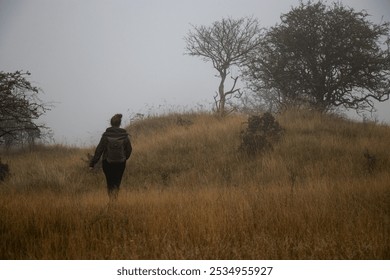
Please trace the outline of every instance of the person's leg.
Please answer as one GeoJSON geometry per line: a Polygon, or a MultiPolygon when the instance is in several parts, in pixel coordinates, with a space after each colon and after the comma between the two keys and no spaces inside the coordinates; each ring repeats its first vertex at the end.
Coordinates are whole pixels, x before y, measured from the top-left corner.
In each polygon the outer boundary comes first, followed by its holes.
{"type": "Polygon", "coordinates": [[[113,164],[113,171],[112,175],[113,175],[112,181],[113,189],[113,194],[115,198],[117,197],[121,183],[122,179],[126,164],[126,162],[122,162],[124,163],[117,163],[113,164]]]}
{"type": "Polygon", "coordinates": [[[126,162],[122,162],[124,163],[117,163],[115,164],[115,168],[113,176],[113,181],[115,185],[119,188],[121,184],[122,179],[124,172],[126,164],[126,162]]]}
{"type": "Polygon", "coordinates": [[[106,161],[107,160],[104,160],[102,165],[104,174],[105,174],[107,186],[107,189],[109,197],[111,198],[116,195],[114,193],[116,187],[115,186],[115,181],[116,183],[115,177],[116,179],[115,172],[115,166],[114,166],[106,161]]]}

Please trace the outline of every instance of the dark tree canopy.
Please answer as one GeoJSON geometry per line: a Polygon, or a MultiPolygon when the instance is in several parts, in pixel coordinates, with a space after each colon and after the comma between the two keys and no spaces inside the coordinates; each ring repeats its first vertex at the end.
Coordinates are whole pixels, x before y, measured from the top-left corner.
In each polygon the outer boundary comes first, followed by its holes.
{"type": "Polygon", "coordinates": [[[384,101],[389,99],[390,87],[390,51],[389,22],[375,24],[369,21],[369,15],[364,11],[358,12],[339,3],[328,6],[321,2],[300,3],[300,5],[281,17],[281,23],[271,28],[266,32],[261,46],[251,58],[245,72],[248,83],[255,92],[273,92],[280,105],[308,106],[317,110],[325,112],[340,106],[350,109],[361,110],[370,110],[374,108],[374,101],[384,101]]]}
{"type": "Polygon", "coordinates": [[[28,72],[17,71],[12,73],[0,72],[0,143],[10,144],[16,141],[32,141],[41,136],[42,129],[47,127],[43,125],[37,124],[34,121],[49,110],[49,106],[42,103],[38,96],[40,90],[29,82],[26,77],[31,74],[28,72]]]}
{"type": "Polygon", "coordinates": [[[217,71],[221,80],[219,85],[217,94],[214,98],[216,102],[216,109],[221,115],[225,114],[225,103],[227,99],[236,93],[241,92],[236,87],[238,77],[232,77],[233,81],[233,85],[230,90],[225,91],[225,84],[227,76],[230,74],[229,69],[233,66],[241,66],[250,52],[254,50],[260,43],[260,28],[256,19],[250,18],[243,18],[237,19],[227,18],[215,22],[210,26],[193,26],[193,30],[189,32],[185,38],[186,44],[186,54],[188,55],[201,57],[203,60],[212,62],[213,66],[217,71]]]}

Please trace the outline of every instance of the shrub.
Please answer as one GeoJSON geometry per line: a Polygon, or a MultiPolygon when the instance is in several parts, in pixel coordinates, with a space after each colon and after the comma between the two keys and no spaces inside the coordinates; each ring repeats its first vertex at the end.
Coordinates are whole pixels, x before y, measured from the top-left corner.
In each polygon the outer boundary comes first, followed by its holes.
{"type": "Polygon", "coordinates": [[[5,179],[9,174],[9,168],[8,164],[5,164],[1,162],[1,158],[0,160],[0,182],[5,180],[5,179]]]}
{"type": "Polygon", "coordinates": [[[262,115],[264,116],[253,115],[248,118],[247,127],[245,130],[241,131],[241,141],[240,150],[250,155],[254,155],[268,151],[273,149],[273,144],[280,140],[283,134],[284,130],[275,119],[272,114],[267,112],[262,115]]]}

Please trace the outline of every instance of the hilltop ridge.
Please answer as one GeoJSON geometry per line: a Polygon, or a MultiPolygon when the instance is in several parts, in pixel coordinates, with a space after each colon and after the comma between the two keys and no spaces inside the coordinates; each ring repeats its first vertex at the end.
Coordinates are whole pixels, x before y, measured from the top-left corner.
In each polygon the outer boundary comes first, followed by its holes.
{"type": "Polygon", "coordinates": [[[173,114],[149,118],[137,121],[127,128],[133,139],[134,153],[130,162],[129,181],[139,185],[176,185],[180,186],[209,185],[215,186],[222,185],[273,184],[290,186],[299,182],[303,184],[320,180],[331,181],[348,179],[349,180],[364,178],[368,175],[385,176],[389,167],[390,152],[388,148],[390,144],[390,130],[388,126],[371,123],[359,123],[336,116],[323,115],[312,112],[295,112],[291,111],[275,117],[286,132],[280,142],[274,143],[272,151],[249,159],[239,152],[240,134],[246,127],[247,117],[242,115],[232,115],[222,119],[208,114],[173,114]],[[371,162],[367,157],[371,156],[371,162]]]}

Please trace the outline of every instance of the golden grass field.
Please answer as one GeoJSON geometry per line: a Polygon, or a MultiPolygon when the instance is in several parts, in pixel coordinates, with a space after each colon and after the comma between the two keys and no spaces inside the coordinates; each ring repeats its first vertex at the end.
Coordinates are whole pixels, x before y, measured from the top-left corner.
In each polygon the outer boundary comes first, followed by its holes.
{"type": "Polygon", "coordinates": [[[204,113],[172,114],[147,118],[132,123],[128,129],[132,136],[133,153],[128,163],[117,202],[109,205],[102,171],[89,172],[85,161],[87,152],[92,153],[93,149],[54,146],[38,147],[31,151],[2,153],[2,161],[8,163],[12,174],[0,187],[0,259],[323,259],[390,259],[390,127],[385,125],[352,122],[339,117],[320,115],[308,112],[287,112],[276,117],[285,131],[283,139],[274,145],[273,151],[252,158],[239,153],[240,131],[245,128],[246,116],[232,115],[223,119],[204,113]]]}

